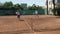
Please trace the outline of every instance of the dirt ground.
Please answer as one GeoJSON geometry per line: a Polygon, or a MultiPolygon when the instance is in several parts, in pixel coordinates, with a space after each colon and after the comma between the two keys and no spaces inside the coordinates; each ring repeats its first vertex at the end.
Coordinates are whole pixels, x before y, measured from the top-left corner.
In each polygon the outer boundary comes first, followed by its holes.
{"type": "Polygon", "coordinates": [[[17,16],[0,16],[0,34],[60,34],[60,17],[54,16],[43,15],[39,15],[39,17],[34,15],[24,15],[26,16],[21,16],[21,20],[20,21],[15,17],[17,16]]]}

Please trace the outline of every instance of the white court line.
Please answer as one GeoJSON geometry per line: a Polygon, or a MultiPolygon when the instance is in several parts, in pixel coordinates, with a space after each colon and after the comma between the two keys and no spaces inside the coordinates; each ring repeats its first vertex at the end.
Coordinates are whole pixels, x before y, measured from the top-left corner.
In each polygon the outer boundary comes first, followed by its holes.
{"type": "MultiPolygon", "coordinates": [[[[34,30],[32,28],[27,22],[26,24],[33,32],[33,34],[36,34],[34,30]]],[[[38,16],[37,16],[38,18],[40,17],[38,16]]],[[[25,20],[25,22],[26,22],[26,21],[25,20]]]]}
{"type": "Polygon", "coordinates": [[[34,34],[36,34],[32,28],[28,23],[25,24],[32,30],[34,34]]]}
{"type": "Polygon", "coordinates": [[[33,32],[33,34],[36,34],[32,28],[27,22],[26,24],[33,32]]]}

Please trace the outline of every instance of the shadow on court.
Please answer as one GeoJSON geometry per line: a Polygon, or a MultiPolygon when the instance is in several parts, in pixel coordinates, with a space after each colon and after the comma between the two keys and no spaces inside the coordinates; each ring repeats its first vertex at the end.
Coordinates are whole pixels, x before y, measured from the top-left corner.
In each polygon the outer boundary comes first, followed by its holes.
{"type": "Polygon", "coordinates": [[[20,19],[19,21],[25,21],[21,19],[20,19]]]}

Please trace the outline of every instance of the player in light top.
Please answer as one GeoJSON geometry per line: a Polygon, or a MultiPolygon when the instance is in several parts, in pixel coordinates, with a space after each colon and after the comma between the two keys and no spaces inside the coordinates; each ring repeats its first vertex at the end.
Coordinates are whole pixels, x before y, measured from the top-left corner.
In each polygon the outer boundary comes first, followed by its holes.
{"type": "Polygon", "coordinates": [[[38,11],[36,10],[35,10],[35,15],[39,16],[38,15],[38,11]]]}
{"type": "Polygon", "coordinates": [[[20,20],[20,13],[17,9],[16,14],[18,19],[20,20]]]}

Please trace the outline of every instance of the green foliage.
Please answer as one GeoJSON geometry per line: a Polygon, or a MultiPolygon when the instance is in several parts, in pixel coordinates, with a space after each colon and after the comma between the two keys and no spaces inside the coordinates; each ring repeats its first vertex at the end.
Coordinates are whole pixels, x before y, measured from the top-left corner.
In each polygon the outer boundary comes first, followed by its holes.
{"type": "Polygon", "coordinates": [[[28,10],[45,10],[40,6],[36,6],[34,3],[33,5],[28,7],[28,10]]]}
{"type": "Polygon", "coordinates": [[[3,7],[3,3],[0,3],[0,8],[3,7]]]}
{"type": "Polygon", "coordinates": [[[3,3],[4,4],[0,3],[0,8],[16,8],[22,10],[24,9],[19,4],[15,4],[15,5],[11,1],[10,2],[5,2],[5,3],[3,3]],[[2,4],[2,5],[1,5],[2,4]]]}
{"type": "MultiPolygon", "coordinates": [[[[11,1],[10,2],[5,2],[5,3],[3,3],[4,4],[0,3],[0,8],[16,8],[20,10],[24,10],[24,8],[20,4],[13,4],[11,1]],[[1,4],[2,4],[2,5],[1,4]]],[[[25,8],[25,10],[45,10],[41,6],[37,6],[34,4],[32,6],[29,6],[29,7],[25,8]]]]}
{"type": "Polygon", "coordinates": [[[22,10],[24,9],[20,6],[22,5],[16,4],[15,3],[14,7],[19,9],[22,10]]]}
{"type": "Polygon", "coordinates": [[[3,6],[4,7],[11,7],[9,8],[13,7],[13,3],[11,2],[5,2],[3,6]]]}

